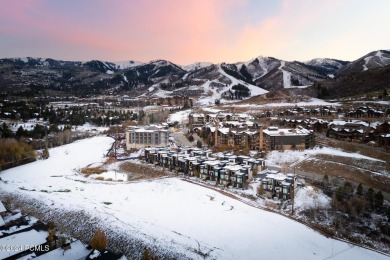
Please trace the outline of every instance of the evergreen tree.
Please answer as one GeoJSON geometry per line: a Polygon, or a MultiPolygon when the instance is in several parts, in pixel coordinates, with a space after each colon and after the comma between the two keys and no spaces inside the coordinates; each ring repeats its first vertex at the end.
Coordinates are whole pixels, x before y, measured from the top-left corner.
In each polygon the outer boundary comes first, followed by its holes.
{"type": "Polygon", "coordinates": [[[326,185],[329,183],[329,178],[327,174],[325,174],[323,178],[323,182],[325,186],[326,185]]]}
{"type": "Polygon", "coordinates": [[[345,194],[347,199],[351,198],[353,194],[353,188],[351,183],[349,182],[345,182],[344,184],[345,194]]]}
{"type": "Polygon", "coordinates": [[[369,188],[366,194],[365,198],[366,200],[369,204],[371,208],[374,206],[374,190],[371,188],[369,188]]]}
{"type": "Polygon", "coordinates": [[[389,95],[388,94],[386,87],[383,91],[383,98],[385,98],[389,95]]]}
{"type": "Polygon", "coordinates": [[[357,188],[356,195],[361,196],[363,196],[364,192],[362,184],[360,183],[357,188]]]}
{"type": "Polygon", "coordinates": [[[3,138],[10,138],[14,137],[14,135],[11,129],[9,129],[8,125],[4,122],[2,126],[1,128],[0,126],[0,137],[3,138]]]}
{"type": "Polygon", "coordinates": [[[26,135],[26,133],[23,127],[21,126],[20,126],[17,131],[16,134],[15,133],[17,139],[19,139],[24,136],[26,135]]]}
{"type": "Polygon", "coordinates": [[[346,191],[345,186],[340,186],[336,189],[335,196],[338,202],[344,201],[347,196],[346,193],[347,195],[346,191]]]}
{"type": "Polygon", "coordinates": [[[374,206],[376,210],[378,210],[382,209],[384,200],[384,197],[381,191],[377,191],[379,192],[375,193],[374,198],[374,206]]]}

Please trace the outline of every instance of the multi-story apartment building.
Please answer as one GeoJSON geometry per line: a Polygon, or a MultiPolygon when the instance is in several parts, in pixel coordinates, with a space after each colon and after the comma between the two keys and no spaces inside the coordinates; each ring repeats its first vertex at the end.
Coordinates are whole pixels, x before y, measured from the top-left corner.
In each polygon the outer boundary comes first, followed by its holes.
{"type": "Polygon", "coordinates": [[[138,149],[147,147],[166,146],[168,143],[169,138],[169,134],[167,130],[162,129],[162,127],[154,126],[146,126],[144,127],[133,127],[129,128],[126,132],[126,146],[127,150],[134,148],[138,149]]]}
{"type": "Polygon", "coordinates": [[[276,150],[280,149],[281,150],[298,149],[303,150],[314,146],[314,136],[313,132],[304,128],[300,127],[293,129],[284,129],[276,127],[269,127],[263,130],[263,150],[276,150]]]}

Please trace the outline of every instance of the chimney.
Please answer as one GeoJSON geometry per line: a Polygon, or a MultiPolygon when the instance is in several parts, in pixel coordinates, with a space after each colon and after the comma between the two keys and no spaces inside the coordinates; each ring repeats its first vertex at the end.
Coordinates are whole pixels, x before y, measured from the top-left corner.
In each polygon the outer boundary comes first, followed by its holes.
{"type": "Polygon", "coordinates": [[[215,131],[214,136],[215,134],[214,141],[214,147],[218,147],[218,127],[219,123],[218,121],[214,121],[215,127],[215,131]]]}
{"type": "Polygon", "coordinates": [[[260,126],[259,131],[259,149],[262,150],[263,150],[263,128],[264,127],[260,126]]]}

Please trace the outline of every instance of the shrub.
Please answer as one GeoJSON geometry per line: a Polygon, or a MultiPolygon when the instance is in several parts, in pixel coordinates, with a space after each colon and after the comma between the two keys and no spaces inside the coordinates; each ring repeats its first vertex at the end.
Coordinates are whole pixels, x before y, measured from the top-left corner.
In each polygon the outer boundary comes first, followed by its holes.
{"type": "Polygon", "coordinates": [[[30,145],[26,144],[27,143],[18,142],[14,139],[6,139],[2,138],[0,141],[0,165],[1,169],[5,169],[20,165],[22,164],[31,162],[36,160],[36,156],[35,152],[30,145]]]}
{"type": "Polygon", "coordinates": [[[100,174],[104,171],[101,168],[97,167],[93,167],[89,168],[83,168],[81,169],[81,173],[83,173],[87,178],[89,175],[96,174],[100,174]]]}
{"type": "Polygon", "coordinates": [[[260,184],[257,189],[257,194],[261,196],[264,195],[265,192],[261,184],[260,184]]]}
{"type": "Polygon", "coordinates": [[[107,246],[107,239],[103,230],[99,228],[95,231],[95,233],[91,241],[91,244],[92,248],[99,250],[104,250],[107,246]]]}

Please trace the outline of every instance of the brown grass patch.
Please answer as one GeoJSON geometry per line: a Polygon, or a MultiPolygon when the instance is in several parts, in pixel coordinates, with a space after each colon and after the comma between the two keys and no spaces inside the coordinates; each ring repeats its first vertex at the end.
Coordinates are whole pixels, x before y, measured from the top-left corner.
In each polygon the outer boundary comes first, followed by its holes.
{"type": "MultiPolygon", "coordinates": [[[[363,155],[384,161],[384,162],[390,162],[390,153],[385,151],[384,149],[377,147],[371,147],[365,144],[361,144],[344,141],[328,138],[327,138],[323,136],[317,136],[315,141],[318,141],[331,147],[341,149],[347,152],[350,152],[359,153],[363,155]]],[[[390,171],[390,164],[386,163],[386,169],[389,173],[390,171]]]]}
{"type": "Polygon", "coordinates": [[[84,174],[85,177],[87,177],[94,174],[100,174],[104,171],[99,167],[93,167],[89,168],[88,167],[84,168],[80,168],[82,169],[80,170],[82,174],[84,174]]]}
{"type": "Polygon", "coordinates": [[[131,177],[132,180],[150,179],[157,178],[165,176],[167,176],[166,172],[154,166],[150,165],[139,164],[131,162],[124,162],[124,163],[120,165],[120,170],[123,172],[128,173],[131,177]]]}
{"type": "Polygon", "coordinates": [[[270,200],[266,200],[265,202],[265,206],[272,209],[278,209],[279,207],[277,204],[270,200]]]}
{"type": "Polygon", "coordinates": [[[318,155],[315,159],[304,161],[298,165],[297,170],[323,175],[327,174],[328,176],[344,178],[346,180],[357,183],[361,183],[366,186],[381,190],[386,192],[390,192],[390,179],[386,177],[381,175],[377,175],[372,173],[366,169],[360,168],[352,163],[348,164],[348,157],[342,164],[340,161],[344,160],[344,157],[333,157],[335,156],[318,155]],[[332,160],[328,160],[331,156],[332,160]]]}

